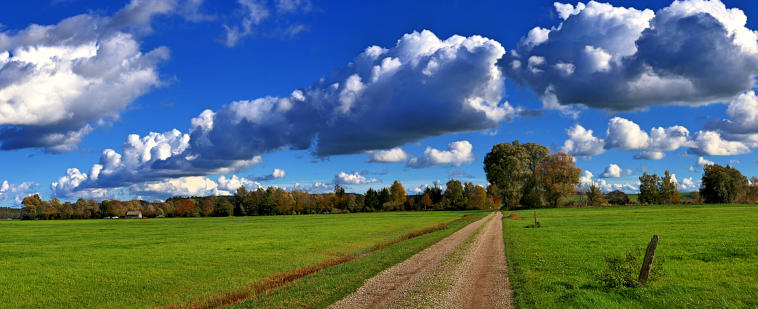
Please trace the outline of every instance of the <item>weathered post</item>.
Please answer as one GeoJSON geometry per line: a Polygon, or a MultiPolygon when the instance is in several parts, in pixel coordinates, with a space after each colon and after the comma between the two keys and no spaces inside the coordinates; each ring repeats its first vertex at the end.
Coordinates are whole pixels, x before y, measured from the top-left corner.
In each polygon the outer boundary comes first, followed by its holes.
{"type": "Polygon", "coordinates": [[[538,223],[536,213],[536,211],[534,211],[534,227],[536,228],[538,227],[538,223]]]}
{"type": "Polygon", "coordinates": [[[645,285],[648,279],[650,274],[653,261],[659,238],[658,235],[653,235],[653,236],[647,248],[644,258],[638,281],[641,285],[645,285]]]}

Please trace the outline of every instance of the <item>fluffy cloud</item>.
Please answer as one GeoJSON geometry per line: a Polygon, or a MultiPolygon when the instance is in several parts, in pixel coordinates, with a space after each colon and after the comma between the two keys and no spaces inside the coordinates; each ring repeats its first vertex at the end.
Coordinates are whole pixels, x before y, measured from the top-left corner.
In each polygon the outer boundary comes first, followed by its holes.
{"type": "Polygon", "coordinates": [[[714,162],[703,158],[701,155],[696,161],[694,165],[689,167],[689,170],[693,172],[697,170],[702,169],[704,166],[709,165],[715,164],[714,162]]]}
{"type": "Polygon", "coordinates": [[[618,117],[615,117],[609,120],[608,128],[606,133],[605,146],[606,149],[617,148],[623,150],[645,150],[634,157],[634,158],[655,160],[662,159],[665,155],[662,151],[668,151],[675,150],[681,147],[690,145],[689,136],[689,130],[681,126],[674,126],[666,128],[660,127],[652,128],[649,134],[641,129],[638,124],[626,119],[618,117]]]}
{"type": "Polygon", "coordinates": [[[23,182],[19,184],[13,184],[5,180],[0,185],[0,205],[7,203],[9,203],[14,206],[19,205],[23,198],[29,195],[37,193],[36,190],[39,186],[39,184],[34,182],[23,182]]]}
{"type": "Polygon", "coordinates": [[[364,176],[357,172],[349,173],[341,172],[334,177],[334,183],[339,184],[354,185],[358,185],[378,182],[378,179],[374,178],[368,178],[364,176]]]}
{"type": "Polygon", "coordinates": [[[738,141],[743,143],[750,147],[758,147],[758,96],[751,90],[734,97],[728,103],[726,112],[730,119],[724,119],[706,124],[706,129],[715,131],[728,140],[738,141]]]}
{"type": "MultiPolygon", "coordinates": [[[[313,149],[316,156],[360,153],[376,149],[387,149],[428,137],[454,132],[471,131],[495,128],[500,121],[507,120],[519,111],[506,103],[500,103],[503,94],[504,80],[495,62],[506,52],[498,42],[478,36],[466,37],[454,36],[442,41],[428,30],[404,35],[392,49],[370,46],[347,66],[330,78],[323,78],[310,87],[294,90],[288,97],[268,97],[233,102],[216,111],[206,110],[193,119],[188,134],[175,130],[163,133],[151,133],[146,136],[129,136],[120,153],[111,149],[102,152],[100,163],[94,165],[85,179],[69,189],[115,187],[170,178],[231,173],[261,162],[259,154],[286,149],[313,149]]],[[[454,165],[470,162],[470,143],[457,143],[450,151],[429,150],[427,163],[446,162],[454,165]]]]}
{"type": "Polygon", "coordinates": [[[0,31],[0,149],[8,150],[13,149],[39,147],[49,152],[71,151],[95,126],[118,118],[121,111],[135,99],[160,83],[156,66],[168,57],[168,48],[161,47],[145,52],[141,50],[135,27],[146,25],[152,16],[165,13],[177,6],[175,1],[146,1],[134,0],[112,17],[103,17],[90,14],[83,14],[68,18],[54,25],[31,25],[25,29],[0,31]]]}
{"type": "Polygon", "coordinates": [[[669,6],[656,12],[648,9],[640,10],[591,1],[585,5],[554,4],[563,21],[552,28],[537,28],[530,30],[516,51],[507,54],[500,62],[504,72],[518,83],[530,87],[542,98],[547,109],[573,104],[613,110],[633,110],[656,104],[698,104],[721,101],[751,88],[758,69],[758,46],[755,32],[745,27],[747,18],[741,10],[728,8],[718,0],[675,1],[669,6]]]}
{"type": "Polygon", "coordinates": [[[606,178],[618,178],[622,176],[623,175],[631,175],[633,170],[629,169],[624,169],[620,168],[620,166],[616,164],[609,164],[609,165],[601,175],[601,177],[606,178]]]}
{"type": "Polygon", "coordinates": [[[649,138],[648,134],[640,129],[639,125],[629,120],[619,117],[615,117],[609,120],[608,127],[606,134],[605,145],[605,149],[616,148],[624,150],[638,150],[647,148],[649,142],[649,138]]]}
{"type": "Polygon", "coordinates": [[[357,153],[377,149],[387,149],[428,137],[454,132],[496,128],[499,121],[510,119],[517,110],[506,103],[500,104],[504,87],[503,78],[495,64],[505,51],[499,43],[479,36],[468,37],[454,36],[442,41],[428,30],[404,35],[392,49],[370,46],[350,64],[331,77],[322,79],[310,87],[293,91],[289,97],[268,97],[247,101],[237,101],[216,112],[207,111],[201,114],[203,126],[193,126],[191,133],[193,144],[189,151],[205,158],[240,159],[244,156],[282,149],[307,149],[315,142],[315,151],[318,156],[357,153]]]}
{"type": "Polygon", "coordinates": [[[380,150],[371,152],[371,156],[367,160],[367,162],[392,163],[397,162],[405,162],[408,158],[408,154],[401,148],[397,147],[392,149],[384,150],[380,150]]]}
{"type": "Polygon", "coordinates": [[[322,182],[317,181],[312,184],[308,184],[296,183],[287,189],[289,191],[295,191],[293,190],[303,191],[311,193],[325,193],[329,192],[334,189],[330,184],[322,182]]]}
{"type": "Polygon", "coordinates": [[[655,160],[660,160],[664,158],[665,157],[665,153],[660,151],[643,151],[639,153],[634,155],[634,159],[655,160]]]}
{"type": "Polygon", "coordinates": [[[450,143],[448,146],[448,150],[439,150],[431,147],[427,147],[422,157],[418,158],[411,158],[408,162],[408,166],[414,168],[423,168],[441,165],[447,165],[458,166],[470,163],[474,160],[473,148],[470,142],[464,140],[450,143]]]}
{"type": "Polygon", "coordinates": [[[564,143],[561,151],[574,156],[590,156],[600,154],[606,150],[604,148],[605,140],[595,137],[592,130],[588,130],[577,124],[566,130],[569,137],[564,143]]]}
{"type": "Polygon", "coordinates": [[[257,177],[254,179],[257,181],[267,181],[284,178],[286,176],[286,172],[282,169],[275,168],[272,172],[271,174],[263,176],[257,177]]]}
{"type": "MultiPolygon", "coordinates": [[[[218,184],[212,180],[206,177],[196,176],[184,177],[164,180],[160,181],[144,183],[134,185],[129,188],[130,192],[136,195],[163,198],[174,196],[205,196],[220,193],[218,184]]],[[[223,194],[230,194],[227,192],[220,192],[223,194]]]]}
{"type": "Polygon", "coordinates": [[[260,183],[246,178],[233,175],[227,178],[223,175],[217,179],[218,187],[219,189],[227,192],[234,193],[238,189],[243,186],[250,190],[256,190],[261,187],[262,187],[260,183]]]}
{"type": "Polygon", "coordinates": [[[419,186],[412,189],[412,192],[416,194],[423,194],[427,188],[431,188],[432,187],[427,184],[421,184],[423,185],[419,185],[419,186]]]}
{"type": "Polygon", "coordinates": [[[702,155],[737,155],[749,152],[749,148],[741,142],[737,141],[730,141],[722,139],[720,133],[712,131],[699,131],[694,138],[694,142],[697,147],[692,148],[692,152],[702,155]]]}
{"type": "Polygon", "coordinates": [[[227,47],[233,47],[239,43],[243,38],[255,34],[261,30],[265,22],[273,19],[280,24],[273,27],[265,27],[268,35],[285,36],[293,36],[308,29],[305,24],[294,23],[283,25],[284,19],[278,18],[284,15],[290,15],[300,13],[306,13],[312,10],[312,3],[308,0],[276,0],[274,4],[270,4],[265,1],[255,0],[237,0],[243,16],[238,24],[232,25],[224,24],[225,34],[224,42],[227,47]]]}
{"type": "Polygon", "coordinates": [[[680,189],[683,190],[691,190],[696,189],[700,186],[693,181],[693,177],[688,177],[681,180],[683,181],[679,184],[680,189]]]}
{"type": "MultiPolygon", "coordinates": [[[[143,137],[133,134],[129,135],[121,147],[122,153],[112,149],[107,149],[102,152],[99,163],[93,165],[88,173],[82,172],[75,168],[68,169],[67,174],[51,184],[52,197],[70,198],[85,194],[89,197],[96,198],[104,198],[111,195],[109,188],[123,188],[129,186],[163,181],[167,179],[201,175],[222,174],[228,173],[262,163],[261,156],[255,156],[247,160],[241,160],[235,161],[224,167],[184,166],[186,167],[162,166],[167,159],[184,154],[190,144],[190,135],[181,133],[177,129],[160,134],[152,132],[143,137]]],[[[147,194],[155,186],[167,187],[173,184],[169,183],[144,187],[147,194]]]]}
{"type": "Polygon", "coordinates": [[[597,186],[604,192],[608,192],[616,190],[627,192],[627,193],[638,192],[639,188],[637,184],[626,182],[628,183],[610,183],[603,179],[593,180],[594,175],[589,170],[585,170],[583,175],[580,178],[580,183],[584,186],[588,186],[593,184],[597,186]]]}
{"type": "Polygon", "coordinates": [[[618,117],[613,117],[609,121],[605,139],[593,136],[591,130],[587,130],[579,125],[573,126],[567,130],[568,137],[560,151],[579,156],[589,156],[602,153],[609,149],[617,149],[630,151],[642,150],[633,157],[637,159],[659,160],[665,157],[664,151],[673,151],[683,147],[689,148],[690,152],[702,155],[737,155],[749,152],[749,147],[740,141],[725,140],[718,131],[698,131],[694,136],[690,136],[689,130],[682,126],[660,127],[654,127],[648,132],[642,130],[639,125],[630,120],[618,117]]]}

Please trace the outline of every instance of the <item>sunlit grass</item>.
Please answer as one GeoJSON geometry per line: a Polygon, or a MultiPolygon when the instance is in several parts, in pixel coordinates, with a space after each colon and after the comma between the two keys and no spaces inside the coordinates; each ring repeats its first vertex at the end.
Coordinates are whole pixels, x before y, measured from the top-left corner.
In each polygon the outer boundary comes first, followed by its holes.
{"type": "Polygon", "coordinates": [[[676,308],[689,307],[712,308],[730,307],[739,308],[758,306],[758,210],[758,205],[709,205],[705,206],[658,206],[536,210],[542,228],[524,228],[533,221],[533,210],[515,211],[525,220],[504,219],[504,235],[511,279],[515,294],[515,301],[519,308],[676,308]],[[663,260],[663,276],[648,287],[640,288],[606,289],[597,281],[596,274],[605,268],[604,255],[622,255],[629,249],[646,247],[654,233],[660,236],[655,267],[663,260]]]}

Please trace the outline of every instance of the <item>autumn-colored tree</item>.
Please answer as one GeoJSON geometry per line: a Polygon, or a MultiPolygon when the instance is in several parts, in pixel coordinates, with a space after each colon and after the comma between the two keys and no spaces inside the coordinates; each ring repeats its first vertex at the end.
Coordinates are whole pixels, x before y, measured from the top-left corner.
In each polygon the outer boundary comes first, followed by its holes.
{"type": "Polygon", "coordinates": [[[417,209],[416,208],[416,201],[418,197],[417,196],[409,199],[407,199],[406,204],[408,205],[407,209],[410,210],[419,210],[417,209]]]}
{"type": "Polygon", "coordinates": [[[407,198],[405,189],[399,181],[395,180],[389,189],[390,195],[390,200],[384,204],[384,208],[387,210],[402,210],[407,198]]]}
{"type": "Polygon", "coordinates": [[[298,190],[293,190],[291,193],[295,202],[293,210],[297,213],[311,213],[312,205],[312,199],[311,195],[306,192],[298,190]]]}
{"type": "Polygon", "coordinates": [[[214,196],[210,196],[212,197],[205,198],[202,200],[200,208],[201,214],[204,216],[211,216],[214,212],[214,208],[215,202],[213,201],[217,198],[214,196]]]}
{"type": "Polygon", "coordinates": [[[431,208],[433,204],[430,196],[428,193],[424,193],[421,198],[421,204],[424,210],[427,210],[431,208]]]}
{"type": "Polygon", "coordinates": [[[488,201],[489,205],[488,209],[500,209],[502,202],[502,198],[501,200],[502,195],[501,191],[497,186],[496,184],[489,184],[487,188],[488,201]]]}
{"type": "Polygon", "coordinates": [[[272,197],[273,202],[276,206],[278,214],[294,214],[294,207],[295,203],[294,199],[290,193],[280,188],[276,188],[273,190],[272,197]]]}
{"type": "Polygon", "coordinates": [[[178,216],[191,216],[192,214],[192,210],[194,209],[195,205],[194,201],[190,199],[186,199],[182,198],[175,201],[175,209],[178,216]]]}
{"type": "Polygon", "coordinates": [[[485,189],[481,185],[476,185],[473,190],[473,193],[469,203],[471,209],[485,209],[487,206],[487,193],[485,189]]]}
{"type": "Polygon", "coordinates": [[[587,204],[595,206],[600,205],[606,202],[603,196],[603,193],[599,186],[593,182],[589,184],[585,192],[585,193],[587,200],[587,204]]]}
{"type": "Polygon", "coordinates": [[[680,199],[680,193],[677,187],[678,185],[673,179],[669,171],[665,170],[664,176],[660,181],[658,191],[658,196],[657,203],[662,204],[679,204],[681,200],[680,199]]]}
{"type": "Polygon", "coordinates": [[[395,180],[391,186],[390,189],[391,200],[392,202],[401,203],[405,203],[406,199],[407,199],[405,190],[401,183],[399,181],[395,180]]]}
{"type": "Polygon", "coordinates": [[[551,155],[545,159],[541,167],[542,177],[546,192],[546,197],[552,207],[558,207],[561,199],[573,195],[578,184],[581,172],[581,169],[575,166],[575,162],[573,157],[563,152],[559,152],[551,155]]]}
{"type": "Polygon", "coordinates": [[[23,217],[26,219],[37,219],[39,211],[42,206],[43,202],[38,194],[27,196],[21,201],[24,206],[24,213],[23,217]]]}

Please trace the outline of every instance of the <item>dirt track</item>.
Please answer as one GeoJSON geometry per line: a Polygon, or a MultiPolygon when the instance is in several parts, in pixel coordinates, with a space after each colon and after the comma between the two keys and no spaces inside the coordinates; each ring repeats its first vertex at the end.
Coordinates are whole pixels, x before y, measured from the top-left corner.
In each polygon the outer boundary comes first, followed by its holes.
{"type": "Polygon", "coordinates": [[[502,213],[496,212],[467,226],[428,248],[416,254],[407,260],[385,270],[368,280],[356,291],[330,306],[330,308],[510,308],[512,295],[508,281],[502,234],[502,213]]]}

